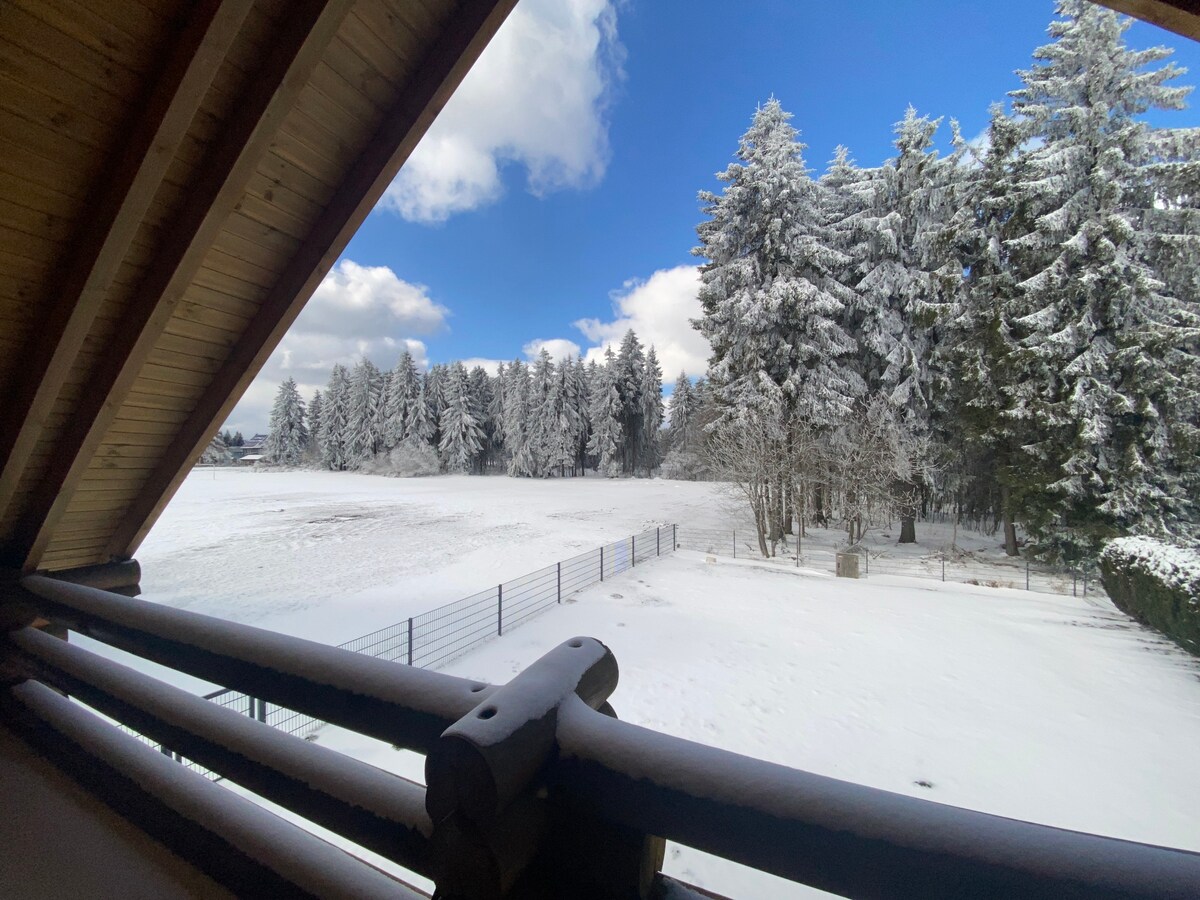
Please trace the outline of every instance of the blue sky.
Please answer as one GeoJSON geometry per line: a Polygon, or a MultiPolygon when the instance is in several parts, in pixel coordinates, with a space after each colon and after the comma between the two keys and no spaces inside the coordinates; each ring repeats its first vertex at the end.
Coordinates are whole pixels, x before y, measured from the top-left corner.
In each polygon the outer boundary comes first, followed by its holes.
{"type": "MultiPolygon", "coordinates": [[[[1053,16],[1052,0],[1009,0],[1004,4],[942,0],[866,0],[853,4],[792,0],[749,0],[737,5],[709,0],[521,0],[516,9],[239,405],[228,424],[247,433],[264,429],[275,387],[291,374],[309,397],[336,361],[350,364],[363,353],[387,369],[406,345],[424,363],[525,358],[545,340],[553,353],[599,351],[631,325],[659,350],[669,382],[685,367],[693,377],[703,373],[705,347],[686,322],[695,313],[694,228],[701,219],[697,191],[714,189],[757,105],[774,94],[791,113],[807,145],[806,160],[819,174],[840,142],[864,165],[877,165],[891,154],[891,128],[911,102],[922,114],[946,117],[940,137],[949,141],[949,118],[957,118],[968,139],[984,130],[988,105],[1019,84],[1012,70],[1028,66],[1053,16]]],[[[1133,48],[1162,44],[1176,48],[1175,62],[1192,70],[1180,82],[1200,84],[1200,46],[1139,22],[1126,35],[1133,48]]],[[[1155,123],[1179,127],[1200,124],[1195,110],[1151,116],[1155,123]]]]}

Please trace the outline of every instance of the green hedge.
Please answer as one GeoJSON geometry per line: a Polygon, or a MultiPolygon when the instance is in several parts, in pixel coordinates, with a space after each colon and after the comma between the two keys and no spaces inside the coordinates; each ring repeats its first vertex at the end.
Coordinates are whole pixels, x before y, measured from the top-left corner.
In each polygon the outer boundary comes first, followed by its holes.
{"type": "Polygon", "coordinates": [[[1118,539],[1109,543],[1100,558],[1102,581],[1109,596],[1117,607],[1138,621],[1162,633],[1191,653],[1200,656],[1200,553],[1148,538],[1132,537],[1118,539]]]}

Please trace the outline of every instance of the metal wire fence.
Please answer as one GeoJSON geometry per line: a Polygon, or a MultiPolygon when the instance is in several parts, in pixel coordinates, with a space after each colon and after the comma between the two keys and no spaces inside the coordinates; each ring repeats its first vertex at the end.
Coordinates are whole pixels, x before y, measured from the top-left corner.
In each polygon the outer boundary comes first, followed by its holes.
{"type": "MultiPolygon", "coordinates": [[[[339,648],[432,670],[519,626],[559,604],[574,594],[676,548],[675,526],[661,526],[613,542],[345,642],[339,648]]],[[[224,689],[205,695],[208,700],[247,715],[286,732],[312,739],[324,722],[302,713],[276,706],[234,690],[224,689]]],[[[123,730],[156,747],[188,767],[219,781],[220,775],[173,752],[124,726],[123,730]]]]}
{"type": "MultiPolygon", "coordinates": [[[[794,536],[790,536],[787,545],[780,548],[777,557],[794,562],[798,566],[835,572],[838,552],[854,552],[860,557],[859,577],[891,575],[936,579],[941,581],[1082,597],[1105,594],[1099,580],[1099,567],[1093,560],[1074,566],[1053,566],[1035,562],[1026,557],[1016,557],[999,560],[982,559],[968,552],[940,549],[918,557],[899,557],[870,552],[862,547],[839,550],[818,546],[797,545],[794,536]]],[[[679,526],[676,531],[676,548],[718,556],[762,559],[755,530],[751,529],[709,529],[679,526]]]]}

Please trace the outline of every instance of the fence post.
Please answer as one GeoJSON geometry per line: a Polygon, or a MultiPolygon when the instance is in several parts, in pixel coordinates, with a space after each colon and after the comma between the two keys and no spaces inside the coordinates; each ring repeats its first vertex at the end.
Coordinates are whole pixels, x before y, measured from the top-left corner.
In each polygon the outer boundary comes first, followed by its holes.
{"type": "Polygon", "coordinates": [[[733,539],[733,558],[736,558],[736,530],[732,531],[733,539]]]}
{"type": "Polygon", "coordinates": [[[248,706],[248,714],[250,718],[257,718],[257,700],[253,697],[247,696],[248,706]]]}
{"type": "Polygon", "coordinates": [[[498,613],[497,634],[502,636],[502,622],[503,600],[502,583],[498,587],[498,613]]]}
{"type": "Polygon", "coordinates": [[[413,617],[408,617],[408,632],[407,649],[408,665],[412,667],[414,654],[413,643],[413,617]]]}
{"type": "Polygon", "coordinates": [[[630,563],[631,567],[636,566],[636,536],[631,534],[631,542],[630,563]]]}
{"type": "Polygon", "coordinates": [[[556,583],[557,595],[557,601],[560,605],[562,601],[561,580],[561,561],[555,565],[557,565],[556,583]]]}
{"type": "Polygon", "coordinates": [[[656,556],[661,556],[661,527],[656,527],[656,556]]]}
{"type": "Polygon", "coordinates": [[[1079,572],[1073,569],[1072,572],[1072,596],[1078,596],[1077,591],[1077,584],[1079,572]]]}
{"type": "Polygon", "coordinates": [[[941,578],[942,582],[945,582],[945,552],[942,550],[940,554],[941,558],[941,578]]]}
{"type": "Polygon", "coordinates": [[[265,724],[267,721],[267,701],[259,699],[258,702],[258,720],[265,724]]]}
{"type": "Polygon", "coordinates": [[[603,582],[604,580],[604,549],[602,545],[599,549],[599,561],[600,581],[603,582]]]}
{"type": "Polygon", "coordinates": [[[1028,556],[1026,556],[1026,591],[1030,590],[1030,561],[1028,556]]]}
{"type": "Polygon", "coordinates": [[[678,550],[677,531],[677,523],[672,523],[673,535],[672,542],[673,546],[673,550],[678,550]]]}
{"type": "Polygon", "coordinates": [[[1083,570],[1083,597],[1086,598],[1087,596],[1088,581],[1087,579],[1088,571],[1086,565],[1083,570]]]}

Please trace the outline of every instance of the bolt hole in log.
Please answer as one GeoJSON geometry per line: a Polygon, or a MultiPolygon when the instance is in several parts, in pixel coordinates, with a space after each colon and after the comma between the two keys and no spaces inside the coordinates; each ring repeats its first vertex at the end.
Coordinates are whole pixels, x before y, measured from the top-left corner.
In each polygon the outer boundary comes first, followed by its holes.
{"type": "Polygon", "coordinates": [[[497,712],[496,707],[487,707],[479,712],[477,716],[479,719],[486,720],[495,716],[497,712]]]}
{"type": "Polygon", "coordinates": [[[476,685],[471,688],[471,693],[478,693],[484,690],[486,686],[484,685],[476,685]]]}
{"type": "Polygon", "coordinates": [[[569,646],[573,648],[579,648],[583,646],[583,642],[577,639],[569,642],[569,646]]]}

